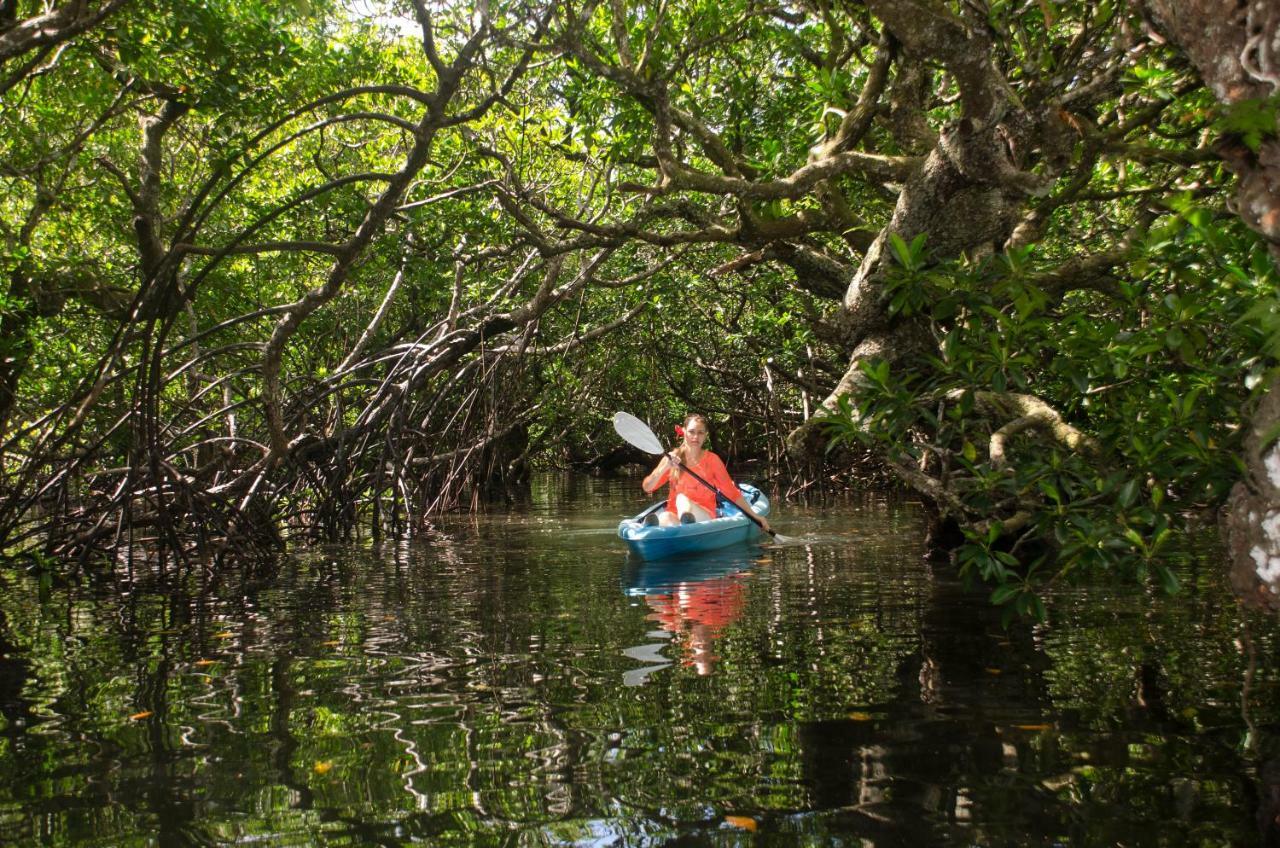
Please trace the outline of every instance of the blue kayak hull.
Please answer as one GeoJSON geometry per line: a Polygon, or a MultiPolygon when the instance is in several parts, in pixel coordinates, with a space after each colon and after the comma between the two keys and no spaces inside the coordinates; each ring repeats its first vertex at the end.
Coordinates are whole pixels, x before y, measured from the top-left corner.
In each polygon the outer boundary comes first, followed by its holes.
{"type": "MultiPolygon", "coordinates": [[[[619,525],[618,534],[636,555],[644,559],[653,560],[692,555],[754,540],[761,534],[760,526],[745,516],[736,506],[730,505],[724,507],[720,516],[712,520],[666,527],[643,524],[643,517],[661,505],[656,505],[632,518],[623,520],[619,525]]],[[[768,497],[753,486],[738,484],[742,494],[758,516],[767,516],[770,508],[768,497]]]]}

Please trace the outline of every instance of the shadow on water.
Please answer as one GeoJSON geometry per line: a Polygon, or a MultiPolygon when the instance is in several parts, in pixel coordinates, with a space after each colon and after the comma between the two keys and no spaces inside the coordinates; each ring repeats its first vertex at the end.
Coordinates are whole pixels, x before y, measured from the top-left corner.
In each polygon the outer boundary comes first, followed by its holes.
{"type": "Polygon", "coordinates": [[[1247,630],[1212,561],[1197,560],[1179,575],[1186,589],[1174,599],[1124,587],[1059,588],[1048,598],[1049,621],[1003,629],[987,598],[923,559],[915,507],[878,496],[813,507],[781,506],[774,523],[808,543],[732,548],[684,561],[633,561],[613,531],[640,499],[636,483],[552,477],[516,512],[440,517],[429,536],[406,545],[298,550],[271,579],[230,576],[208,597],[138,586],[123,596],[106,583],[47,588],[23,569],[0,570],[0,841],[18,845],[188,844],[675,845],[1241,845],[1265,843],[1277,806],[1275,757],[1280,715],[1276,622],[1251,618],[1247,630]]]}

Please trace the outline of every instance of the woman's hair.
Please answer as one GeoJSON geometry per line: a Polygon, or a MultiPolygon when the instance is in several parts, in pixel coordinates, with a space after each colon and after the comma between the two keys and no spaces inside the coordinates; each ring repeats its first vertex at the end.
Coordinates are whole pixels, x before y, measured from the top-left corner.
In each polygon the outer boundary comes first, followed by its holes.
{"type": "MultiPolygon", "coordinates": [[[[683,423],[685,428],[689,427],[693,423],[699,423],[702,427],[708,431],[708,442],[710,430],[707,418],[699,413],[691,413],[686,415],[683,423]]],[[[687,458],[687,446],[683,441],[683,437],[680,445],[675,448],[673,452],[677,455],[683,463],[687,458]]],[[[673,469],[672,476],[674,480],[679,480],[679,473],[678,469],[673,469]]],[[[707,450],[707,442],[704,441],[704,450],[707,450]]]]}

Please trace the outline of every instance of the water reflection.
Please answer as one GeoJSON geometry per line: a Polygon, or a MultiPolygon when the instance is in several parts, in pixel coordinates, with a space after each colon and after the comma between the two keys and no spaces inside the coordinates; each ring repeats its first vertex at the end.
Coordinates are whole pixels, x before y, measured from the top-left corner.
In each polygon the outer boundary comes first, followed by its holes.
{"type": "MultiPolygon", "coordinates": [[[[743,579],[762,553],[757,545],[737,545],[695,556],[653,561],[630,556],[624,572],[626,595],[642,599],[651,611],[645,620],[657,623],[661,629],[645,635],[670,641],[670,650],[679,652],[681,664],[694,668],[700,677],[711,674],[718,659],[714,645],[725,629],[741,616],[746,600],[747,585],[743,579]]],[[[624,683],[630,686],[643,684],[651,674],[669,666],[672,661],[660,652],[669,645],[667,641],[626,648],[623,655],[651,665],[624,673],[624,683]]]]}
{"type": "Polygon", "coordinates": [[[301,550],[272,575],[225,574],[221,585],[114,584],[110,576],[49,587],[23,568],[0,569],[0,845],[493,845],[770,846],[1227,845],[1257,844],[1277,809],[1280,673],[1275,621],[1259,621],[1249,637],[1248,678],[1239,611],[1210,567],[1180,574],[1187,591],[1172,600],[1124,587],[1056,588],[1047,625],[1002,627],[984,592],[966,589],[951,571],[923,563],[914,508],[883,498],[784,513],[788,532],[816,543],[737,550],[678,563],[629,563],[611,528],[635,509],[635,484],[571,478],[539,489],[524,510],[446,518],[411,546],[301,550]]]}

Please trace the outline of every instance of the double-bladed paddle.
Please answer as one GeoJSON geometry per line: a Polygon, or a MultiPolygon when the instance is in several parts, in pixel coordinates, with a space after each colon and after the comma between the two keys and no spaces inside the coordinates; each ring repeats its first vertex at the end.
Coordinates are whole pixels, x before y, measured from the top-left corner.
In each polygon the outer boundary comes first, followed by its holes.
{"type": "MultiPolygon", "coordinates": [[[[613,416],[613,424],[616,431],[622,439],[640,450],[653,455],[667,454],[666,449],[651,428],[641,420],[631,414],[619,411],[613,416]]],[[[737,505],[732,498],[682,463],[679,467],[683,473],[687,473],[730,503],[737,505]]],[[[771,536],[775,541],[784,542],[790,540],[766,527],[757,515],[749,508],[745,510],[739,508],[741,512],[771,536]]]]}

